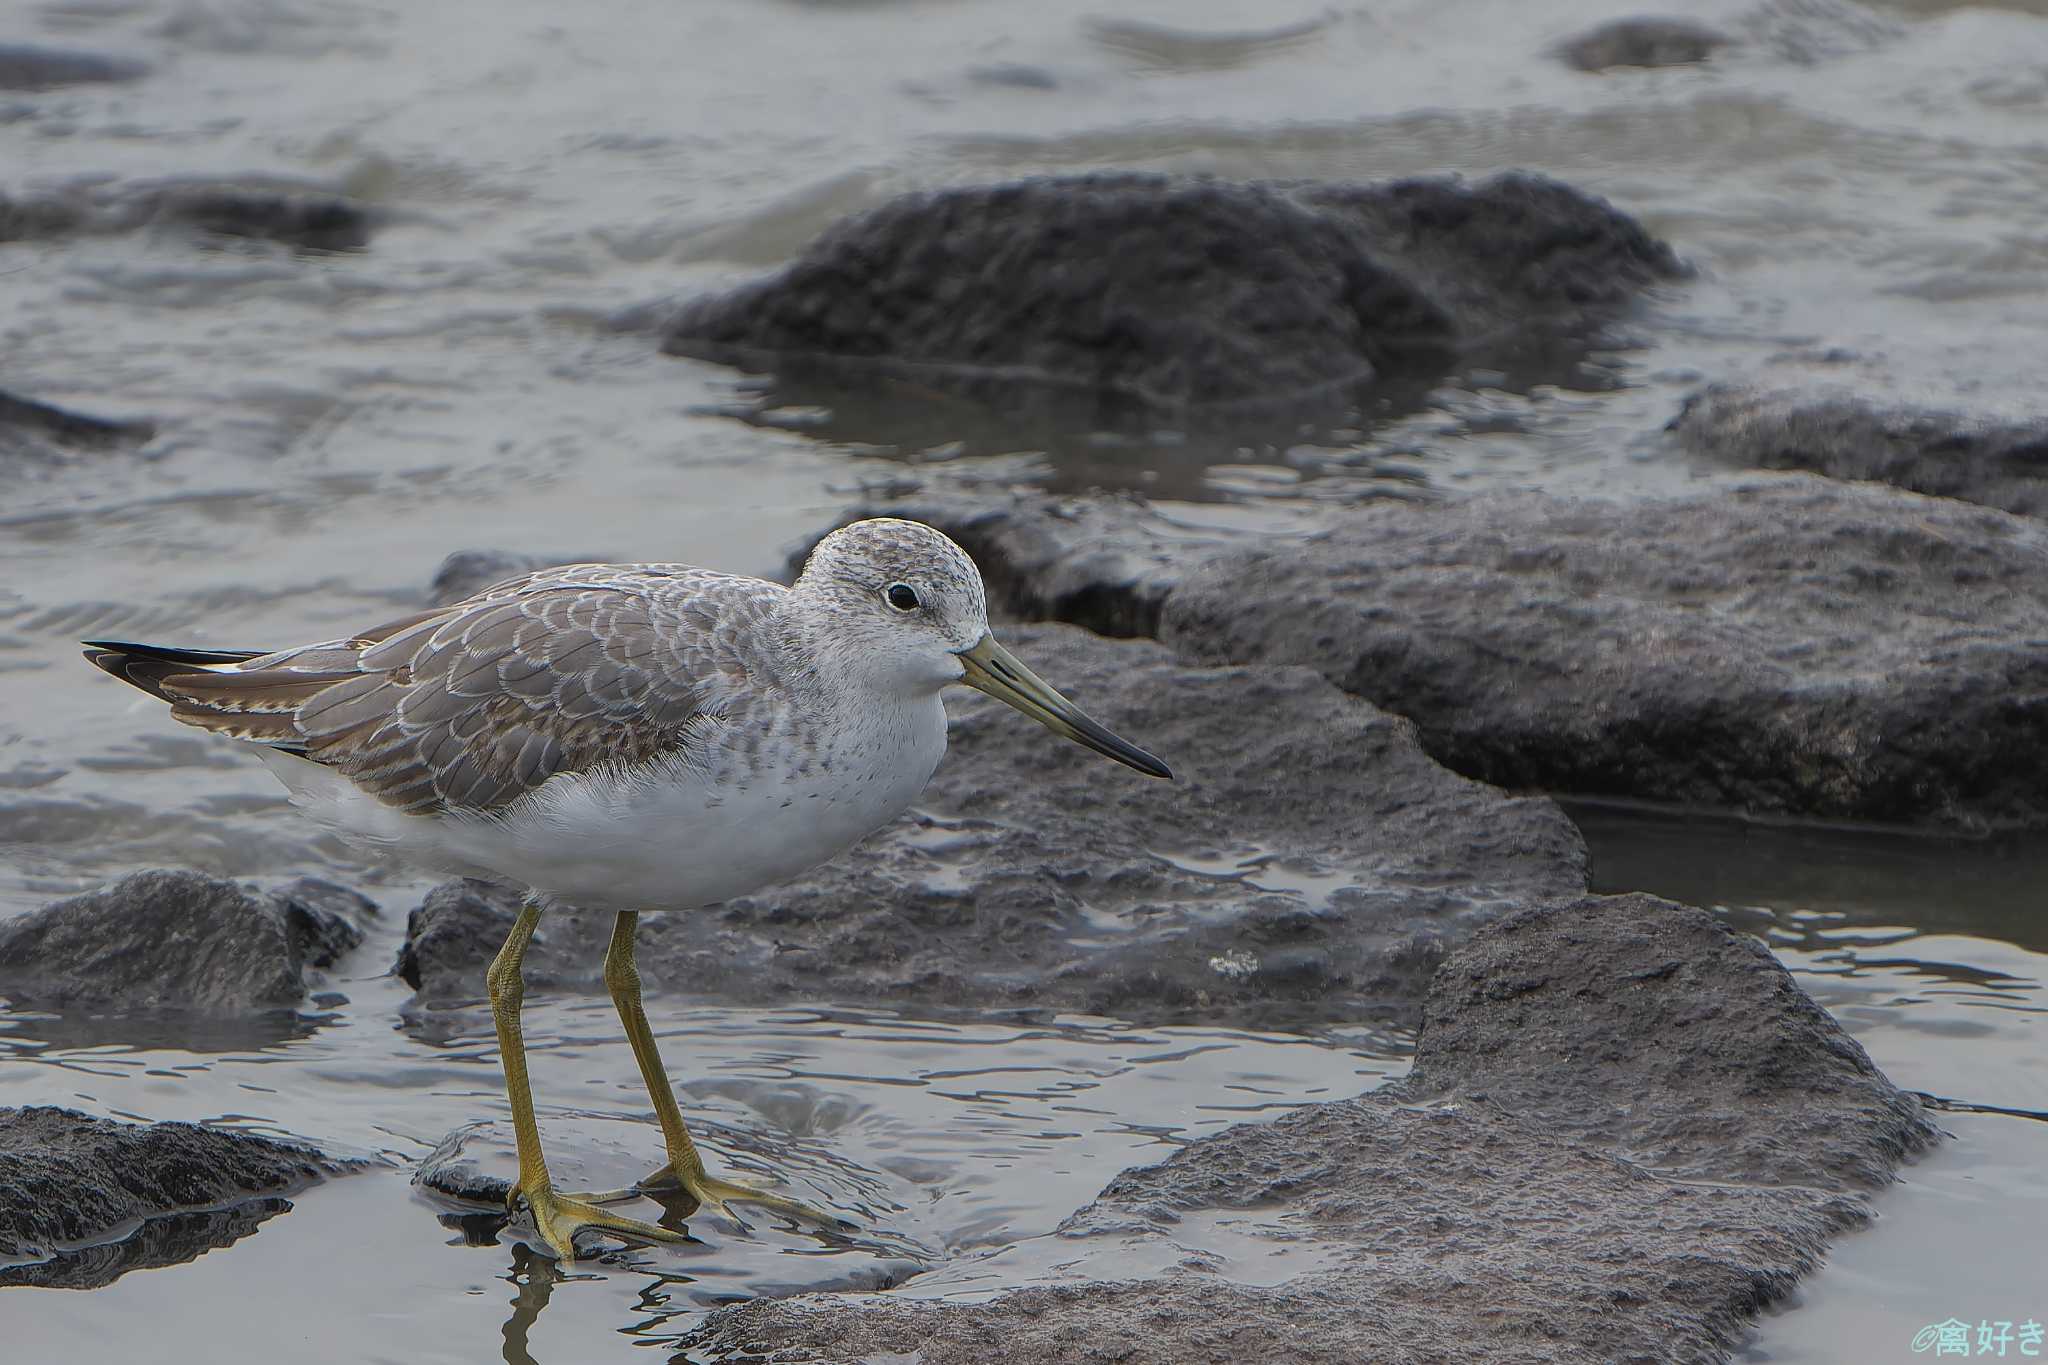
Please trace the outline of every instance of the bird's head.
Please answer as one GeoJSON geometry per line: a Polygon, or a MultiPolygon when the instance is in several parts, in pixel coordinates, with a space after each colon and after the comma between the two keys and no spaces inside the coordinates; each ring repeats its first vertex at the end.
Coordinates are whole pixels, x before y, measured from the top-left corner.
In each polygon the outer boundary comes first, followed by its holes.
{"type": "Polygon", "coordinates": [[[889,696],[933,695],[950,683],[963,682],[1001,700],[1055,732],[1148,775],[1171,778],[1167,765],[1096,723],[997,643],[988,625],[985,587],[973,560],[947,536],[927,525],[899,519],[879,518],[855,522],[828,535],[813,550],[793,590],[809,611],[826,619],[829,641],[814,638],[813,647],[840,671],[889,696]]]}

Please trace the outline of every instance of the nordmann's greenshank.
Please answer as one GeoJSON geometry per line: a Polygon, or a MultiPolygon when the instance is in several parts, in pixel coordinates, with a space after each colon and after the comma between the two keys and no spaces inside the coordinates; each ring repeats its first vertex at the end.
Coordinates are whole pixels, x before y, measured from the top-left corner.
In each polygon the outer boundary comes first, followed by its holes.
{"type": "Polygon", "coordinates": [[[250,743],[310,816],[352,838],[436,870],[514,882],[530,892],[486,979],[513,1113],[520,1170],[512,1198],[524,1200],[547,1246],[569,1260],[583,1231],[661,1242],[681,1234],[598,1207],[612,1196],[574,1196],[553,1190],[534,1115],[521,1034],[522,956],[544,910],[555,902],[617,912],[603,971],[663,1130],[669,1161],[634,1190],[677,1189],[729,1217],[731,1200],[831,1223],[831,1217],[787,1197],[710,1175],[685,1126],[640,1002],[633,938],[639,912],[693,910],[793,877],[831,858],[904,812],[925,786],[947,747],[941,689],[959,681],[994,696],[1057,733],[1152,777],[1170,778],[1168,766],[1094,722],[997,643],[989,631],[983,582],[971,559],[945,535],[918,523],[881,518],[851,524],[820,541],[793,587],[676,564],[579,564],[509,578],[470,597],[343,638],[274,652],[199,650],[92,641],[86,655],[95,665],[169,703],[174,719],[250,743]]]}

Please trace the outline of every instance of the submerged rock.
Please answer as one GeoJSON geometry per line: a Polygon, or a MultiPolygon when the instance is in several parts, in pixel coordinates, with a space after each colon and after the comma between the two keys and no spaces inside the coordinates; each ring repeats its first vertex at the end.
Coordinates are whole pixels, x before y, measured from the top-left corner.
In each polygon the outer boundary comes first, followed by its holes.
{"type": "Polygon", "coordinates": [[[1786,475],[1723,485],[1703,495],[1613,503],[1505,493],[1440,503],[1384,502],[1330,516],[1315,535],[1269,542],[1253,532],[1207,531],[1198,545],[1167,517],[1130,502],[1021,497],[1004,504],[914,503],[941,530],[971,533],[984,570],[1014,608],[1155,625],[1158,636],[1190,661],[1308,663],[1347,691],[1416,722],[1428,752],[1457,771],[1501,786],[1654,800],[1767,814],[1929,824],[1970,830],[2048,827],[2048,772],[2037,763],[2048,672],[2048,529],[2026,518],[1880,488],[1786,475]]]}
{"type": "Polygon", "coordinates": [[[1688,19],[1656,16],[1640,16],[1605,22],[1560,44],[1555,54],[1567,64],[1582,71],[1597,72],[1620,67],[1664,67],[1702,63],[1733,41],[1726,35],[1688,19]]]}
{"type": "Polygon", "coordinates": [[[1449,371],[1461,352],[1516,350],[1559,332],[1581,335],[1647,285],[1680,274],[1677,259],[1633,220],[1603,202],[1542,177],[1509,173],[1472,186],[1456,180],[1417,180],[1365,186],[1281,186],[1115,173],[913,193],[833,227],[780,275],[682,307],[664,327],[667,351],[777,370],[836,367],[964,387],[999,401],[1063,394],[1086,409],[1179,412],[1237,407],[1286,411],[1341,395],[1378,374],[1436,375],[1449,371]]]}
{"type": "Polygon", "coordinates": [[[37,91],[78,84],[133,81],[147,75],[151,68],[139,60],[88,52],[5,43],[0,43],[0,90],[37,91]]]}
{"type": "Polygon", "coordinates": [[[320,187],[259,177],[248,180],[180,179],[107,185],[91,183],[23,199],[0,198],[0,241],[116,234],[162,228],[276,242],[299,250],[350,251],[366,248],[385,215],[375,207],[320,187]]]}
{"type": "Polygon", "coordinates": [[[318,251],[356,251],[367,247],[381,219],[371,207],[334,194],[198,184],[167,187],[144,200],[151,221],[182,225],[204,233],[277,242],[298,249],[318,251]]]}
{"type": "Polygon", "coordinates": [[[1736,938],[1705,912],[1633,895],[1519,914],[1485,928],[1446,962],[1430,992],[1412,1077],[1361,1099],[1307,1106],[1269,1124],[1248,1124],[1192,1142],[1158,1165],[1124,1172],[1055,1234],[1057,1279],[974,1302],[943,1302],[960,1285],[942,1268],[884,1297],[763,1299],[717,1313],[681,1344],[692,1358],[916,1358],[931,1365],[984,1361],[994,1341],[1006,1356],[1043,1362],[1275,1359],[1301,1362],[1726,1360],[1753,1318],[1817,1265],[1828,1238],[1869,1218],[1866,1192],[1887,1182],[1902,1156],[1932,1145],[1937,1133],[1760,945],[1736,938]],[[1308,1271],[1272,1279],[1249,1248],[1233,1263],[1186,1247],[1210,1221],[1308,1271]]]}
{"type": "MultiPolygon", "coordinates": [[[[147,442],[156,433],[153,424],[145,421],[109,419],[88,415],[0,391],[0,470],[10,470],[26,464],[51,465],[66,461],[79,454],[133,449],[147,442]]],[[[0,216],[4,216],[4,205],[0,205],[0,216]]]]}
{"type": "Polygon", "coordinates": [[[1684,448],[1718,462],[1742,468],[1805,470],[1839,479],[1878,481],[1923,494],[1961,499],[2028,515],[2048,513],[2048,414],[2029,421],[1985,417],[1928,407],[1883,405],[1845,390],[1787,389],[1715,384],[1688,398],[1670,427],[1684,448]]]}
{"type": "MultiPolygon", "coordinates": [[[[1442,953],[1492,916],[1585,889],[1585,853],[1575,828],[1549,800],[1509,797],[1444,771],[1423,754],[1411,727],[1341,693],[1305,668],[1190,668],[1154,642],[1113,642],[1062,627],[1005,632],[1020,655],[1100,719],[1164,755],[1180,779],[1168,785],[1134,775],[974,693],[948,698],[954,721],[949,754],[913,814],[807,878],[707,910],[647,916],[640,926],[640,964],[648,987],[747,1001],[804,999],[916,1001],[923,1008],[1079,1010],[1141,1020],[1409,1017],[1442,953]]],[[[517,900],[456,885],[417,918],[409,951],[422,1004],[475,999],[517,900]]],[[[595,988],[611,916],[550,911],[529,961],[537,981],[595,988]]]]}
{"type": "Polygon", "coordinates": [[[101,1007],[229,1012],[290,1008],[305,998],[309,970],[330,965],[361,940],[360,917],[376,913],[372,902],[345,888],[305,877],[269,893],[254,893],[233,882],[183,870],[150,870],[130,875],[100,891],[68,898],[0,925],[0,990],[52,1008],[101,1007]]]}
{"type": "Polygon", "coordinates": [[[312,1147],[247,1132],[182,1123],[134,1124],[113,1122],[61,1107],[0,1108],[0,1284],[95,1289],[129,1270],[180,1263],[245,1236],[262,1220],[292,1207],[284,1196],[326,1177],[364,1167],[364,1160],[332,1157],[312,1147]]]}

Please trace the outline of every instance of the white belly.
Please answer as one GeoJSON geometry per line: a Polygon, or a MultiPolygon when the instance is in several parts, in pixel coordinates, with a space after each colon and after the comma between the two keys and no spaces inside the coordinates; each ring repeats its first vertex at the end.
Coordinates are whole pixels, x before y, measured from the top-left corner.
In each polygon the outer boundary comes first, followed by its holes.
{"type": "Polygon", "coordinates": [[[876,727],[801,776],[789,766],[767,765],[739,784],[715,784],[680,763],[631,775],[560,775],[502,816],[409,816],[383,806],[328,769],[286,755],[264,754],[308,813],[346,834],[437,870],[499,878],[586,908],[642,911],[687,909],[722,901],[803,874],[902,814],[922,791],[945,751],[944,708],[935,696],[891,723],[876,727]]]}

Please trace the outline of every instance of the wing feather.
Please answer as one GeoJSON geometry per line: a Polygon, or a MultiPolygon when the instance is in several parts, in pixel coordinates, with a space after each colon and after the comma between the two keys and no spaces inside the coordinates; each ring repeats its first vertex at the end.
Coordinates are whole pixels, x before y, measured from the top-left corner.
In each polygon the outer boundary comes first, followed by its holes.
{"type": "Polygon", "coordinates": [[[382,801],[409,812],[496,811],[517,801],[559,774],[642,763],[681,749],[724,716],[747,681],[749,663],[735,652],[723,601],[751,622],[763,619],[780,587],[677,566],[578,565],[509,579],[464,602],[403,618],[351,637],[168,676],[161,683],[178,719],[237,737],[286,745],[336,769],[382,801]]]}

